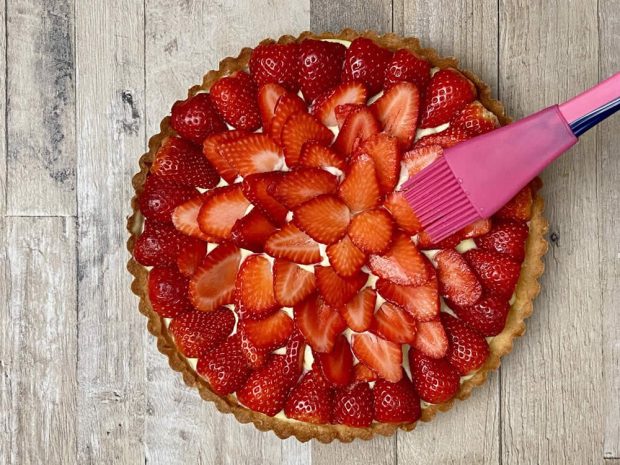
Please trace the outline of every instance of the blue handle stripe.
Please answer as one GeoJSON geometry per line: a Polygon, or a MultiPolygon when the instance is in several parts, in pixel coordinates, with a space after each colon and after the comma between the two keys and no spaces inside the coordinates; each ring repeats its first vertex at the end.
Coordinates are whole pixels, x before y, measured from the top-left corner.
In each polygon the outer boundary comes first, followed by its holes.
{"type": "Polygon", "coordinates": [[[575,120],[569,125],[574,135],[578,137],[599,123],[619,110],[620,110],[620,96],[610,102],[587,114],[575,120]]]}

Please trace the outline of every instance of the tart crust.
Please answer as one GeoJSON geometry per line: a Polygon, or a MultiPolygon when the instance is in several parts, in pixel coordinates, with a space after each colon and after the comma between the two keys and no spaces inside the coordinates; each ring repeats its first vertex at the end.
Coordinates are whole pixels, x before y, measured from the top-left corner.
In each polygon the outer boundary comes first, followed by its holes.
{"type": "MultiPolygon", "coordinates": [[[[240,423],[252,423],[261,431],[272,431],[282,439],[293,436],[303,443],[313,438],[325,444],[335,440],[349,442],[357,438],[369,439],[378,434],[390,436],[400,429],[407,431],[413,430],[418,422],[399,424],[373,423],[370,427],[358,428],[341,425],[315,425],[294,420],[272,417],[250,410],[239,404],[233,395],[221,397],[212,392],[206,380],[199,376],[186,359],[177,349],[161,317],[154,312],[149,301],[147,284],[148,270],[131,258],[126,266],[134,278],[130,289],[140,298],[139,309],[148,319],[147,329],[156,337],[159,351],[168,357],[171,368],[181,373],[184,381],[188,386],[197,388],[202,399],[214,402],[218,410],[224,413],[232,413],[240,423]]],[[[485,382],[489,372],[499,367],[501,357],[511,351],[515,339],[525,333],[525,320],[533,312],[533,301],[540,291],[539,277],[544,273],[543,257],[549,246],[544,238],[549,226],[543,215],[543,200],[537,192],[543,184],[538,177],[532,183],[534,193],[533,212],[526,247],[526,254],[515,291],[515,298],[510,310],[504,330],[490,341],[490,354],[484,365],[463,383],[454,399],[442,404],[430,404],[422,408],[421,421],[430,421],[438,412],[450,410],[456,398],[463,400],[470,396],[473,389],[485,382]]],[[[421,47],[418,38],[404,38],[391,33],[381,36],[372,31],[358,32],[351,29],[345,29],[339,33],[320,33],[304,32],[296,38],[289,35],[281,36],[277,43],[299,42],[306,38],[352,40],[358,37],[366,37],[391,50],[406,48],[428,59],[434,67],[443,68],[450,67],[457,68],[476,85],[481,103],[496,115],[502,126],[512,121],[505,114],[503,105],[491,97],[491,90],[482,80],[472,73],[458,68],[458,61],[451,57],[441,57],[434,49],[421,47]]],[[[144,218],[139,210],[137,198],[143,189],[147,174],[164,137],[175,134],[169,123],[170,118],[165,116],[160,125],[160,132],[149,139],[148,150],[139,160],[140,172],[133,177],[134,196],[131,202],[132,213],[127,222],[127,228],[130,234],[127,247],[132,256],[135,242],[142,230],[144,218]]],[[[246,67],[251,53],[252,48],[243,48],[237,58],[228,57],[221,61],[218,70],[210,71],[204,76],[202,84],[189,89],[188,96],[208,90],[214,82],[223,76],[246,67]]],[[[267,38],[261,44],[275,42],[267,38]]]]}

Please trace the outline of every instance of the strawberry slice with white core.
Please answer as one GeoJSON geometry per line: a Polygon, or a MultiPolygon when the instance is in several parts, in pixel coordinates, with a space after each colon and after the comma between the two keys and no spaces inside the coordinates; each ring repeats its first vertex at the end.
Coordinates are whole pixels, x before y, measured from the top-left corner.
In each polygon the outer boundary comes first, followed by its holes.
{"type": "Polygon", "coordinates": [[[373,320],[373,315],[376,302],[376,293],[374,289],[367,287],[363,289],[343,307],[340,309],[340,313],[347,323],[348,327],[354,331],[358,332],[362,332],[369,329],[373,320]]]}
{"type": "Polygon", "coordinates": [[[200,228],[206,235],[224,239],[230,239],[232,229],[237,220],[244,215],[250,203],[245,197],[241,190],[240,184],[234,184],[210,191],[201,208],[197,218],[200,228]]]}
{"type": "Polygon", "coordinates": [[[288,92],[287,90],[279,84],[272,82],[261,86],[258,92],[258,106],[261,118],[264,133],[269,133],[271,122],[275,114],[275,109],[279,99],[288,92]]]}
{"type": "Polygon", "coordinates": [[[414,340],[412,346],[429,357],[439,359],[445,356],[448,350],[448,340],[447,335],[442,323],[438,318],[427,322],[418,322],[417,327],[417,332],[414,340]]]}
{"type": "Polygon", "coordinates": [[[198,196],[176,207],[172,214],[172,221],[176,229],[184,234],[206,241],[213,241],[213,238],[202,232],[199,226],[197,218],[204,201],[204,196],[198,196]]]}
{"type": "Polygon", "coordinates": [[[415,235],[421,230],[422,226],[420,222],[414,213],[402,192],[398,191],[399,192],[393,192],[387,195],[383,205],[390,213],[398,226],[405,232],[410,235],[415,235]]]}
{"type": "Polygon", "coordinates": [[[227,159],[232,167],[236,169],[241,176],[246,176],[255,173],[269,172],[280,169],[284,160],[282,151],[278,145],[267,135],[258,133],[248,135],[239,139],[221,144],[218,149],[221,155],[227,159]]]}
{"type": "Polygon", "coordinates": [[[386,301],[375,313],[370,331],[387,340],[400,344],[410,344],[414,342],[417,329],[417,324],[413,316],[402,308],[386,301]]]}
{"type": "Polygon", "coordinates": [[[303,269],[294,263],[286,260],[276,259],[273,266],[274,284],[274,290],[277,302],[282,306],[291,307],[297,304],[312,294],[316,287],[316,280],[313,273],[303,269]]]}
{"type": "Polygon", "coordinates": [[[348,115],[332,147],[343,156],[347,156],[351,155],[360,143],[368,138],[372,135],[380,132],[380,125],[369,108],[365,106],[363,106],[348,115]]]}
{"type": "Polygon", "coordinates": [[[348,206],[352,213],[358,213],[375,207],[379,204],[380,191],[375,169],[375,163],[369,156],[362,154],[354,159],[344,180],[338,189],[338,194],[348,206]]]}
{"type": "Polygon", "coordinates": [[[329,245],[326,249],[326,253],[329,259],[330,264],[339,275],[345,277],[349,277],[359,272],[366,261],[366,254],[359,249],[351,240],[348,235],[346,235],[337,242],[329,245]]]}
{"type": "Polygon", "coordinates": [[[317,99],[310,108],[310,112],[314,115],[326,126],[335,126],[337,123],[335,112],[336,106],[347,104],[365,104],[368,97],[368,92],[365,85],[360,82],[344,82],[335,88],[317,99]]]}
{"type": "Polygon", "coordinates": [[[294,317],[296,325],[314,351],[322,353],[327,353],[332,351],[338,335],[346,328],[346,324],[336,309],[330,306],[321,298],[315,294],[309,297],[294,307],[294,317]]]}
{"type": "Polygon", "coordinates": [[[243,217],[237,220],[231,231],[231,240],[239,247],[250,250],[254,252],[262,252],[265,241],[269,237],[276,231],[276,227],[257,209],[253,209],[243,217]]]}
{"type": "Polygon", "coordinates": [[[247,336],[252,344],[259,349],[266,350],[273,350],[284,346],[294,330],[294,323],[291,317],[283,311],[279,310],[263,319],[257,320],[244,320],[241,324],[243,327],[243,331],[247,336]]]}
{"type": "Polygon", "coordinates": [[[359,109],[365,107],[365,104],[358,104],[349,103],[345,104],[339,105],[335,107],[335,116],[339,131],[342,128],[347,117],[359,109]]]}
{"type": "Polygon", "coordinates": [[[279,99],[275,109],[274,117],[271,122],[270,130],[269,134],[276,143],[282,146],[282,133],[284,125],[291,115],[301,112],[306,112],[306,106],[303,100],[295,94],[291,93],[288,93],[279,99]]]}
{"type": "Polygon", "coordinates": [[[406,149],[411,146],[415,136],[418,118],[420,103],[420,97],[418,89],[415,84],[408,82],[400,82],[392,87],[383,94],[371,107],[382,126],[385,133],[397,138],[403,148],[406,149]]]}
{"type": "Polygon", "coordinates": [[[320,252],[319,244],[313,239],[294,225],[289,223],[280,230],[271,235],[265,243],[264,248],[267,253],[275,258],[280,258],[301,264],[311,264],[320,262],[322,259],[320,252]]]}
{"type": "Polygon", "coordinates": [[[203,141],[203,154],[212,164],[223,179],[229,184],[233,183],[238,175],[237,171],[228,161],[225,157],[220,154],[219,149],[220,145],[224,143],[234,141],[246,136],[247,132],[240,130],[232,130],[210,135],[203,141]]]}
{"type": "Polygon", "coordinates": [[[461,255],[454,250],[448,249],[439,252],[434,258],[437,264],[437,271],[441,294],[451,302],[453,302],[460,306],[467,306],[472,305],[479,300],[482,295],[482,287],[475,274],[461,255]]]}
{"type": "Polygon", "coordinates": [[[369,254],[378,254],[384,252],[389,246],[392,240],[392,235],[394,227],[392,219],[385,209],[377,208],[378,209],[368,210],[353,217],[348,230],[348,234],[355,245],[361,250],[369,254]]]}
{"type": "Polygon", "coordinates": [[[282,140],[285,159],[288,167],[293,167],[298,164],[303,144],[311,140],[316,141],[324,145],[329,145],[333,138],[333,133],[326,127],[312,116],[304,112],[300,112],[290,116],[284,125],[281,136],[282,140]]]}
{"type": "Polygon", "coordinates": [[[323,169],[299,167],[297,170],[285,173],[280,179],[271,186],[270,191],[273,196],[283,205],[290,209],[293,209],[314,198],[320,195],[334,193],[338,185],[338,178],[323,169]]]}
{"type": "Polygon", "coordinates": [[[242,264],[236,279],[235,287],[237,306],[238,312],[241,318],[258,319],[262,318],[271,313],[277,309],[277,303],[275,297],[273,285],[273,277],[271,267],[271,263],[263,255],[249,255],[242,264]]]}
{"type": "Polygon", "coordinates": [[[395,284],[388,280],[382,279],[378,279],[376,286],[377,290],[385,299],[402,307],[410,313],[417,319],[421,321],[427,321],[435,318],[439,313],[439,296],[436,279],[432,279],[420,286],[407,286],[395,284]]]}
{"type": "Polygon", "coordinates": [[[326,300],[328,304],[336,308],[340,308],[348,303],[364,285],[367,281],[368,276],[366,273],[360,272],[348,278],[344,278],[338,275],[332,267],[318,266],[315,266],[315,274],[317,282],[317,286],[322,297],[326,300]]]}
{"type": "Polygon", "coordinates": [[[427,271],[426,262],[422,254],[407,235],[399,232],[394,237],[391,247],[382,255],[371,255],[369,258],[369,266],[374,273],[381,278],[389,280],[396,284],[416,286],[425,283],[429,277],[427,271]]]}
{"type": "Polygon", "coordinates": [[[339,387],[347,386],[350,382],[353,374],[353,355],[348,340],[343,334],[337,337],[332,351],[328,353],[317,353],[317,359],[323,374],[328,381],[334,386],[339,387]]]}
{"type": "Polygon", "coordinates": [[[259,173],[246,176],[241,184],[241,188],[244,195],[247,199],[271,221],[274,225],[281,226],[285,224],[288,209],[272,196],[270,192],[271,188],[277,181],[283,177],[284,173],[280,172],[269,172],[267,173],[259,173]]]}
{"type": "Polygon", "coordinates": [[[324,146],[314,141],[308,141],[302,147],[299,163],[302,166],[320,168],[324,168],[333,167],[341,171],[345,169],[345,163],[341,156],[339,155],[330,148],[324,146]]]}
{"type": "Polygon", "coordinates": [[[402,377],[402,351],[400,345],[386,340],[371,333],[352,334],[352,349],[359,361],[374,371],[382,378],[391,382],[398,382],[402,377]]]}
{"type": "Polygon", "coordinates": [[[364,153],[371,157],[375,164],[376,173],[381,192],[385,194],[392,192],[396,186],[400,172],[401,167],[400,163],[401,157],[397,139],[384,133],[379,133],[371,136],[360,145],[359,152],[364,153]]]}
{"type": "Polygon", "coordinates": [[[350,212],[345,203],[333,195],[322,195],[310,200],[294,210],[294,215],[293,222],[302,230],[319,243],[329,244],[333,243],[340,239],[346,232],[350,221],[350,212]]]}
{"type": "Polygon", "coordinates": [[[413,176],[421,171],[443,155],[443,148],[439,145],[430,145],[422,147],[415,148],[403,154],[402,163],[403,166],[407,171],[409,177],[413,176]]]}

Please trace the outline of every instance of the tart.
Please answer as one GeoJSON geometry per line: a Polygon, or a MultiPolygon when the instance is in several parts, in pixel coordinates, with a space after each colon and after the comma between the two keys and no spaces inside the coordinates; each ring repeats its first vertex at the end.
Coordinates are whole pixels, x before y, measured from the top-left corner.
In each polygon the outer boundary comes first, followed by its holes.
{"type": "Polygon", "coordinates": [[[511,348],[514,338],[525,333],[524,319],[531,314],[547,247],[538,178],[525,188],[492,218],[474,223],[437,244],[422,229],[399,189],[402,182],[442,155],[442,150],[510,122],[500,103],[491,98],[489,88],[472,73],[459,69],[456,61],[420,47],[418,39],[345,30],[339,34],[311,34],[268,40],[221,62],[219,70],[207,72],[202,84],[191,88],[187,100],[176,102],[139,162],[141,170],[134,178],[133,213],[128,222],[132,289],[140,298],[140,310],[148,319],[148,327],[173,369],[223,412],[284,438],[348,441],[407,430],[449,408],[455,399],[466,399],[511,348]]]}

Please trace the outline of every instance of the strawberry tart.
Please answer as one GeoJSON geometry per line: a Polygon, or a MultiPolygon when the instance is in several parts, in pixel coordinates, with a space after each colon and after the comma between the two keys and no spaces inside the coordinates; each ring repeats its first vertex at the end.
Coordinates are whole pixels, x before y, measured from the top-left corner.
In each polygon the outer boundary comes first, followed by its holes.
{"type": "Polygon", "coordinates": [[[474,75],[459,69],[456,61],[420,47],[416,39],[346,30],[339,34],[311,34],[266,41],[221,62],[219,70],[207,73],[202,84],[191,88],[187,99],[175,103],[140,161],[141,171],[134,178],[133,214],[129,219],[132,285],[161,352],[169,357],[171,367],[221,411],[233,413],[241,423],[253,422],[259,430],[272,430],[280,437],[345,441],[414,428],[418,420],[427,421],[470,393],[511,349],[513,339],[525,332],[524,319],[531,313],[547,245],[538,180],[526,187],[492,218],[477,222],[436,244],[424,231],[399,190],[403,182],[440,156],[446,148],[510,122],[499,103],[491,98],[489,88],[474,75]]]}

